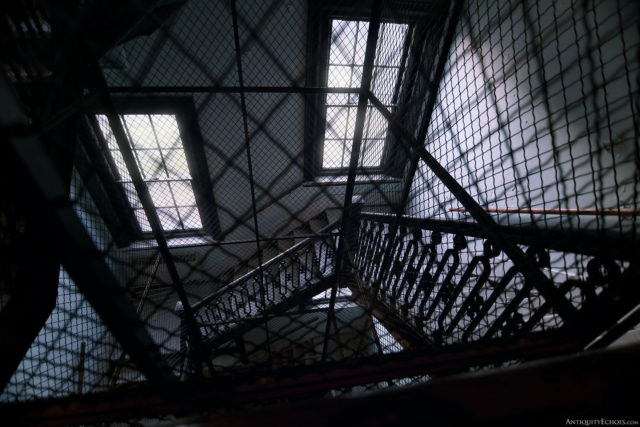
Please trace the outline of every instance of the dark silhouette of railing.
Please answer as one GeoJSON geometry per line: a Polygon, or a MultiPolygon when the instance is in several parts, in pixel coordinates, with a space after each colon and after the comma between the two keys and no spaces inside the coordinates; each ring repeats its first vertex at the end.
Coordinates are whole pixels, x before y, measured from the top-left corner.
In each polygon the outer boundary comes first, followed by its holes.
{"type": "MultiPolygon", "coordinates": [[[[541,272],[553,282],[559,294],[575,307],[579,318],[568,325],[554,308],[554,301],[547,300],[535,287],[527,286],[525,277],[514,263],[488,239],[483,228],[477,224],[403,217],[400,227],[394,227],[398,216],[372,213],[361,213],[349,255],[352,261],[345,274],[354,276],[344,282],[352,291],[353,299],[369,310],[406,348],[437,347],[480,341],[511,339],[572,328],[572,338],[582,347],[610,327],[630,309],[623,298],[636,291],[629,285],[637,274],[629,261],[637,251],[635,242],[606,239],[569,233],[507,227],[501,227],[501,232],[519,246],[541,272]]],[[[203,341],[212,354],[224,343],[241,337],[243,333],[265,322],[267,316],[286,315],[287,311],[310,300],[315,295],[332,287],[338,278],[336,274],[337,222],[319,231],[317,237],[307,238],[262,265],[263,282],[258,268],[235,280],[192,306],[203,341]]]]}
{"type": "MultiPolygon", "coordinates": [[[[526,286],[525,278],[514,264],[489,240],[481,227],[474,224],[404,217],[395,234],[390,233],[396,217],[391,215],[362,214],[354,263],[359,279],[354,291],[360,293],[362,303],[371,304],[370,298],[375,295],[378,311],[400,316],[424,341],[424,345],[443,345],[527,335],[532,333],[562,328],[566,325],[554,309],[554,302],[546,300],[537,289],[526,286]],[[381,272],[387,245],[394,244],[389,254],[391,268],[381,272]]],[[[628,261],[637,253],[636,242],[607,239],[559,232],[503,227],[502,232],[521,247],[543,274],[553,281],[560,294],[578,310],[578,318],[572,327],[585,344],[596,337],[631,308],[625,305],[623,295],[633,292],[633,279],[637,274],[628,261]],[[596,326],[595,315],[601,320],[608,319],[596,326]]]]}
{"type": "Polygon", "coordinates": [[[263,277],[264,301],[261,297],[260,267],[255,269],[231,282],[192,306],[195,318],[206,346],[210,349],[214,349],[219,345],[263,322],[267,313],[271,315],[284,312],[302,301],[307,300],[331,286],[335,278],[335,258],[337,239],[335,232],[339,223],[335,221],[317,232],[317,236],[305,239],[273,258],[265,262],[261,267],[263,277]]]}

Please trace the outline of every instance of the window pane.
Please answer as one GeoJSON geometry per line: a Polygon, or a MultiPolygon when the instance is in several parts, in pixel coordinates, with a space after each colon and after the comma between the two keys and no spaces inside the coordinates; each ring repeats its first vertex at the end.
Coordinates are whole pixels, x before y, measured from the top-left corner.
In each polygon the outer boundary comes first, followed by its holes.
{"type": "Polygon", "coordinates": [[[374,71],[372,86],[372,90],[375,95],[383,104],[387,105],[391,104],[393,100],[393,96],[399,72],[399,68],[386,68],[376,67],[374,71]]]}
{"type": "Polygon", "coordinates": [[[180,223],[177,211],[175,208],[163,208],[158,210],[158,215],[160,219],[161,225],[164,230],[172,230],[181,229],[180,223]]]}
{"type": "Polygon", "coordinates": [[[159,150],[136,150],[136,152],[143,175],[144,179],[157,178],[166,178],[167,176],[163,166],[161,156],[159,150]]]}
{"type": "Polygon", "coordinates": [[[327,107],[327,116],[326,123],[325,138],[333,139],[338,138],[343,139],[345,135],[347,124],[348,108],[344,107],[327,107]]]}
{"type": "Polygon", "coordinates": [[[357,27],[357,23],[354,21],[350,21],[334,20],[332,23],[331,43],[330,56],[330,64],[350,64],[353,58],[355,41],[355,35],[357,27]]]}
{"type": "Polygon", "coordinates": [[[104,115],[97,115],[96,117],[100,128],[110,150],[117,150],[119,149],[113,133],[109,125],[107,117],[104,115]]]}
{"type": "Polygon", "coordinates": [[[132,208],[137,209],[141,209],[142,205],[135,189],[134,184],[130,182],[125,182],[127,183],[123,183],[124,190],[127,197],[130,203],[132,208]]]}
{"type": "Polygon", "coordinates": [[[381,161],[382,157],[384,144],[384,140],[363,140],[363,148],[360,161],[360,166],[367,167],[376,167],[380,166],[381,161]]]}
{"type": "MultiPolygon", "coordinates": [[[[330,53],[330,62],[328,70],[328,86],[358,88],[361,84],[369,25],[366,21],[333,20],[330,53]],[[352,48],[352,57],[348,54],[352,48]]],[[[327,99],[327,107],[323,162],[324,168],[348,168],[357,112],[358,95],[336,94],[328,94],[327,99]]],[[[386,107],[392,107],[393,95],[401,73],[401,61],[408,25],[402,24],[382,23],[374,60],[374,73],[372,83],[372,90],[386,107]]],[[[363,132],[363,142],[359,166],[372,167],[380,166],[384,145],[388,131],[388,123],[378,111],[368,107],[363,132]]]]}
{"type": "Polygon", "coordinates": [[[346,139],[351,142],[353,138],[355,129],[355,123],[357,115],[357,107],[350,107],[346,110],[348,110],[348,122],[346,128],[346,139]]]}
{"type": "Polygon", "coordinates": [[[164,159],[169,173],[170,178],[191,178],[186,158],[184,151],[181,149],[179,150],[163,150],[164,159]]]}
{"type": "Polygon", "coordinates": [[[202,227],[201,219],[196,206],[190,207],[184,207],[178,208],[184,225],[184,229],[201,229],[202,227]]]}
{"type": "Polygon", "coordinates": [[[344,142],[343,140],[326,140],[324,144],[323,164],[323,168],[338,168],[342,167],[342,158],[344,142]]]}
{"type": "Polygon", "coordinates": [[[183,147],[176,118],[174,115],[153,115],[151,118],[158,140],[158,142],[161,148],[173,148],[182,149],[183,147]]]}
{"type": "Polygon", "coordinates": [[[356,49],[354,60],[354,64],[359,65],[363,65],[366,49],[367,37],[368,33],[369,23],[367,22],[360,21],[358,27],[356,49]]]}
{"type": "Polygon", "coordinates": [[[367,107],[367,114],[365,123],[364,136],[366,138],[385,138],[388,130],[388,125],[387,121],[383,115],[374,107],[367,107]]]}
{"type": "Polygon", "coordinates": [[[328,87],[359,87],[360,83],[357,81],[354,86],[351,81],[352,71],[352,66],[332,66],[329,68],[328,87]]]}
{"type": "Polygon", "coordinates": [[[143,209],[136,209],[135,212],[136,219],[137,219],[141,229],[144,232],[151,232],[152,230],[147,218],[147,217],[143,209]]]}
{"type": "MultiPolygon", "coordinates": [[[[164,230],[183,230],[178,213],[185,216],[186,226],[191,229],[202,227],[188,165],[175,115],[152,115],[132,114],[120,116],[130,139],[138,168],[148,188],[153,205],[157,210],[164,230]],[[173,178],[178,180],[168,181],[173,178]]],[[[123,156],[115,143],[107,118],[103,115],[96,115],[101,130],[108,142],[109,152],[115,163],[126,195],[142,230],[147,233],[152,230],[123,160],[123,156]]]]}
{"type": "Polygon", "coordinates": [[[170,190],[168,182],[148,182],[148,186],[152,201],[155,207],[168,207],[175,206],[170,190]]]}
{"type": "Polygon", "coordinates": [[[402,55],[402,51],[404,46],[405,37],[408,27],[406,24],[400,24],[384,23],[381,26],[376,55],[376,64],[380,64],[389,66],[400,67],[400,63],[402,55]]]}
{"type": "Polygon", "coordinates": [[[148,115],[125,115],[124,120],[132,143],[135,148],[157,148],[157,144],[151,123],[148,115]]]}
{"type": "Polygon", "coordinates": [[[191,182],[189,181],[172,181],[170,184],[172,189],[175,200],[178,206],[189,206],[196,205],[196,201],[191,182]]]}

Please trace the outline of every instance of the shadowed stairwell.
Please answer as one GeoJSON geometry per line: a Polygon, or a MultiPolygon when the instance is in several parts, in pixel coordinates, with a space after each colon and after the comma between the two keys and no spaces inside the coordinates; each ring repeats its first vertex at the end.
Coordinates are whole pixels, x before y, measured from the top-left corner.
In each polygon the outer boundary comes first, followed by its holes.
{"type": "Polygon", "coordinates": [[[59,425],[97,423],[278,425],[344,423],[359,425],[422,423],[533,425],[577,419],[635,419],[639,412],[621,384],[638,379],[639,269],[638,219],[640,151],[640,6],[633,1],[470,0],[264,1],[242,0],[96,1],[62,4],[41,0],[23,0],[2,6],[1,152],[0,245],[0,410],[11,423],[59,425]]]}

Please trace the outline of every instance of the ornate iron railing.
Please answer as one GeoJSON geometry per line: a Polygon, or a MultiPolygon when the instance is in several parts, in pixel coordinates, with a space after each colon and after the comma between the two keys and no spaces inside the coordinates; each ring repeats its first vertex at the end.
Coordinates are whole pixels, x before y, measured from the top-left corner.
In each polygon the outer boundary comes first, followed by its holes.
{"type": "Polygon", "coordinates": [[[333,222],[319,231],[318,236],[305,239],[251,271],[221,288],[192,306],[195,318],[206,345],[211,349],[217,345],[263,321],[266,313],[272,314],[284,311],[298,303],[302,299],[309,299],[314,295],[329,287],[333,282],[335,262],[335,251],[337,236],[335,232],[339,222],[333,222]]]}
{"type": "MultiPolygon", "coordinates": [[[[406,348],[437,347],[479,341],[497,340],[572,329],[572,339],[582,347],[611,326],[632,308],[625,303],[625,295],[635,292],[630,284],[635,276],[632,258],[637,251],[634,242],[613,241],[595,236],[573,236],[568,233],[501,227],[501,232],[519,246],[552,283],[558,294],[576,309],[575,318],[562,318],[556,309],[556,301],[547,300],[535,285],[531,285],[515,264],[488,239],[483,228],[475,224],[403,217],[398,228],[395,215],[364,213],[359,216],[355,245],[351,253],[354,278],[345,282],[358,302],[372,313],[406,348]]],[[[269,316],[283,315],[292,308],[310,301],[313,296],[333,286],[336,280],[337,222],[322,229],[316,237],[306,239],[192,306],[200,334],[210,354],[214,356],[222,344],[239,338],[245,332],[266,322],[269,316]]]]}
{"type": "MultiPolygon", "coordinates": [[[[379,312],[399,316],[427,345],[444,345],[517,336],[568,327],[567,322],[555,310],[553,301],[548,300],[533,286],[529,286],[521,272],[487,237],[479,225],[403,217],[399,228],[394,227],[396,216],[363,213],[360,224],[358,249],[354,254],[354,262],[359,278],[354,289],[365,303],[377,306],[379,312]],[[390,256],[389,269],[381,270],[385,256],[390,256]]],[[[632,284],[635,271],[630,260],[637,251],[635,242],[617,241],[590,236],[502,227],[502,233],[520,246],[545,276],[552,280],[559,294],[576,308],[576,319],[571,319],[571,327],[585,343],[597,336],[632,308],[625,305],[624,296],[633,290],[632,284]],[[596,314],[601,323],[594,322],[596,314]]],[[[420,346],[414,335],[412,344],[420,346]]]]}

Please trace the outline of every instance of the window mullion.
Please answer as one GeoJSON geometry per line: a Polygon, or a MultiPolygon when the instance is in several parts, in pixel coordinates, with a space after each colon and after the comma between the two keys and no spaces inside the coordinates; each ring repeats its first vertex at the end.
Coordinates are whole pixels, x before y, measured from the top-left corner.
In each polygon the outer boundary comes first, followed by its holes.
{"type": "MultiPolygon", "coordinates": [[[[353,83],[356,60],[357,51],[359,35],[361,23],[360,21],[356,21],[356,31],[354,40],[352,56],[351,63],[351,69],[349,83],[349,87],[352,87],[353,83]]],[[[347,141],[347,137],[351,115],[352,108],[350,106],[351,94],[347,94],[347,119],[345,131],[344,136],[344,140],[341,163],[341,167],[344,168],[347,166],[345,160],[345,154],[347,141]]],[[[349,143],[352,149],[352,140],[350,140],[349,143]]]]}
{"type": "MultiPolygon", "coordinates": [[[[163,168],[166,174],[167,178],[171,178],[170,177],[169,171],[164,158],[155,127],[155,126],[150,115],[149,114],[149,119],[156,143],[160,156],[163,168]]],[[[173,190],[170,179],[167,183],[171,197],[173,201],[176,213],[177,213],[180,226],[183,230],[185,229],[183,221],[179,211],[178,206],[173,190]]]]}
{"type": "MultiPolygon", "coordinates": [[[[119,116],[119,117],[124,127],[129,144],[134,155],[137,163],[136,165],[141,176],[143,176],[143,170],[142,165],[138,155],[137,149],[133,143],[133,139],[123,114],[119,116]]],[[[135,174],[131,171],[129,171],[130,178],[135,174]]],[[[125,168],[127,168],[126,161],[125,163],[125,168]]]]}

